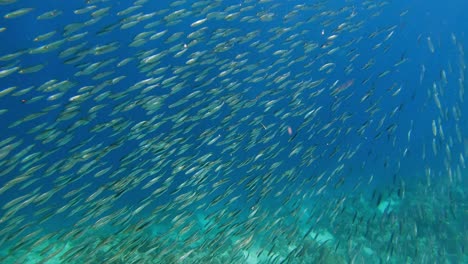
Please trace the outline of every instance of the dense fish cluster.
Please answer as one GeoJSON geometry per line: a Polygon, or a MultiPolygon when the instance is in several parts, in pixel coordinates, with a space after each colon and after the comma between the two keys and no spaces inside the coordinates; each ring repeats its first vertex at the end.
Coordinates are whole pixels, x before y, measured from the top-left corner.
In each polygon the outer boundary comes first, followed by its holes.
{"type": "Polygon", "coordinates": [[[0,119],[0,263],[467,263],[466,156],[468,152],[468,127],[465,88],[466,60],[463,37],[455,31],[439,35],[411,28],[413,10],[393,1],[377,0],[357,1],[235,0],[121,1],[98,0],[76,1],[42,1],[0,0],[0,119]]]}

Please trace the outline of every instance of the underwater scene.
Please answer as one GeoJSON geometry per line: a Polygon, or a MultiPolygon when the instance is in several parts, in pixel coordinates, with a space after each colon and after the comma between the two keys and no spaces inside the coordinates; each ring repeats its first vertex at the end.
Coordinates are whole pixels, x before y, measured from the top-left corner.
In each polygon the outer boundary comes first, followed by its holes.
{"type": "Polygon", "coordinates": [[[203,264],[312,263],[468,263],[467,153],[468,149],[467,59],[468,1],[334,0],[79,0],[0,0],[0,264],[118,263],[198,263],[203,264]]]}

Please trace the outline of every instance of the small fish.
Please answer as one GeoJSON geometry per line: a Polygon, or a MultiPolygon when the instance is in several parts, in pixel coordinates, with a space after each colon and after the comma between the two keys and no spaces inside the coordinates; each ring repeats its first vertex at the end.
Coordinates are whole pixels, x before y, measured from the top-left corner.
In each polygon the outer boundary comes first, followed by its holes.
{"type": "Polygon", "coordinates": [[[33,12],[34,8],[21,8],[4,15],[5,20],[6,19],[11,19],[19,17],[31,12],[32,10],[33,12]]]}

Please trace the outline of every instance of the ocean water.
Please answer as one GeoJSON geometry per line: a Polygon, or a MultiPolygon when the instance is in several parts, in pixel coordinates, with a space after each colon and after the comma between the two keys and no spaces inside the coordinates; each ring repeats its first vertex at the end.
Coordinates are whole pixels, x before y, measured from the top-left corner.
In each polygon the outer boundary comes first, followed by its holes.
{"type": "Polygon", "coordinates": [[[64,1],[0,0],[0,263],[467,263],[467,173],[468,135],[466,83],[466,1],[337,1],[255,0],[173,1],[112,1],[108,0],[64,1]]]}

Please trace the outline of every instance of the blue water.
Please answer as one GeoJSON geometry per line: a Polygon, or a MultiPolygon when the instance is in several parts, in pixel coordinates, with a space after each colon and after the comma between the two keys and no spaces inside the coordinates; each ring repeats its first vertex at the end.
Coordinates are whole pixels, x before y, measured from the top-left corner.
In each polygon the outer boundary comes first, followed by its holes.
{"type": "Polygon", "coordinates": [[[460,0],[446,2],[322,1],[314,3],[291,1],[180,1],[180,6],[171,6],[171,1],[141,2],[142,7],[127,15],[119,16],[119,12],[133,5],[132,1],[42,2],[26,1],[0,5],[0,16],[30,6],[34,11],[15,18],[3,18],[0,26],[1,56],[23,51],[17,58],[0,61],[0,71],[14,67],[23,69],[40,64],[45,66],[37,72],[24,74],[17,72],[1,78],[0,94],[8,87],[18,87],[0,98],[1,130],[0,142],[14,136],[10,142],[0,145],[0,188],[1,214],[0,258],[2,263],[461,263],[467,262],[466,193],[466,158],[468,151],[468,127],[465,88],[466,59],[465,50],[467,23],[463,16],[468,4],[460,0]],[[52,79],[74,83],[57,100],[46,99],[61,90],[49,92],[37,88],[52,79]],[[42,54],[29,54],[32,49],[84,32],[88,33],[77,41],[65,41],[58,49],[42,54]],[[64,29],[74,24],[90,21],[92,12],[110,6],[110,10],[96,22],[68,34],[64,29]],[[143,59],[161,52],[167,52],[149,72],[142,69],[143,59]],[[134,15],[153,14],[127,30],[119,27],[134,15]],[[192,12],[173,25],[169,24],[167,15],[181,9],[192,12]],[[92,64],[108,61],[107,65],[88,75],[76,74],[92,64]],[[62,15],[46,20],[36,20],[37,16],[53,9],[62,11],[62,15]],[[130,46],[137,34],[152,31],[141,46],[130,46]],[[118,46],[116,51],[96,55],[96,48],[112,43],[118,46]],[[73,55],[61,58],[60,53],[79,44],[84,45],[73,55]],[[189,34],[202,27],[207,27],[195,45],[189,34]],[[160,78],[149,92],[143,90],[152,84],[134,85],[150,78],[160,78]],[[43,116],[12,126],[13,122],[42,111],[43,116]],[[37,36],[56,30],[55,35],[42,42],[33,41],[37,36]],[[92,5],[97,7],[86,14],[76,15],[73,11],[92,5]],[[241,11],[234,19],[215,18],[216,11],[223,16],[241,11]],[[150,111],[149,100],[158,100],[160,107],[150,111]],[[182,31],[180,38],[168,44],[167,38],[182,31]],[[132,61],[120,68],[116,64],[131,56],[132,61]],[[208,16],[207,21],[197,27],[190,24],[208,16]],[[166,30],[160,39],[149,40],[150,36],[166,30]],[[14,93],[32,86],[30,91],[20,95],[14,93]],[[109,75],[99,79],[92,77],[109,71],[109,75]],[[257,19],[264,14],[273,14],[271,19],[257,19]],[[195,56],[201,56],[192,65],[187,61],[195,56]],[[174,56],[181,49],[188,49],[180,57],[174,56]],[[84,97],[82,101],[69,100],[77,95],[84,97]],[[6,146],[14,143],[19,145],[10,151],[6,146]],[[319,70],[332,62],[331,70],[319,70]],[[311,83],[319,80],[323,81],[314,88],[311,83]],[[126,77],[112,85],[118,76],[126,77]],[[158,21],[151,29],[144,26],[158,21]]]}

